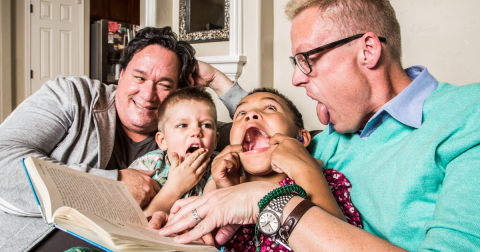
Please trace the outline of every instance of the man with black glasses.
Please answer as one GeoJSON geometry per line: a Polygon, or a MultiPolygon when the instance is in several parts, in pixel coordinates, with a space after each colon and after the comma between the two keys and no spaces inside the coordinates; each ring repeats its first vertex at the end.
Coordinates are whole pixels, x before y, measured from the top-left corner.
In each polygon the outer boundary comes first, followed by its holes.
{"type": "MultiPolygon", "coordinates": [[[[295,68],[292,81],[295,86],[305,88],[308,96],[317,101],[316,109],[319,120],[329,128],[312,139],[309,150],[314,157],[322,160],[326,169],[333,168],[343,173],[350,181],[352,202],[360,213],[364,229],[359,229],[328,214],[319,207],[306,208],[298,203],[303,200],[296,195],[283,207],[283,226],[295,228],[277,230],[283,234],[288,230],[286,242],[294,251],[399,251],[403,250],[424,251],[476,251],[480,246],[480,228],[477,221],[480,190],[480,165],[480,84],[459,86],[437,81],[423,65],[403,69],[401,62],[400,28],[393,9],[388,0],[292,0],[287,4],[286,13],[293,22],[291,31],[292,55],[291,60],[295,68]]],[[[257,203],[277,185],[258,182],[220,190],[192,202],[188,200],[178,201],[171,211],[177,215],[159,234],[168,235],[196,225],[192,231],[174,238],[178,242],[187,242],[195,239],[217,227],[222,227],[216,237],[220,244],[227,241],[236,230],[230,224],[256,223],[258,216],[257,203]],[[202,220],[200,224],[190,215],[193,208],[202,220]]],[[[283,141],[282,137],[273,137],[269,143],[278,144],[271,161],[280,171],[289,167],[302,167],[301,162],[308,159],[308,153],[293,141],[283,141]]],[[[157,219],[151,222],[152,226],[163,224],[157,219]]]]}

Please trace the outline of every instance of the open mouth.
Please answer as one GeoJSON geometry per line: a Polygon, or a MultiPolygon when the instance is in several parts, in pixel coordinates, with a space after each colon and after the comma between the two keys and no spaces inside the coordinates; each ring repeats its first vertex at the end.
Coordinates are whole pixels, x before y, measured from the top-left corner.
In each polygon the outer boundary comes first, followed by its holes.
{"type": "Polygon", "coordinates": [[[196,144],[193,144],[187,149],[186,154],[190,154],[194,152],[200,148],[200,145],[196,144]]]}
{"type": "Polygon", "coordinates": [[[252,128],[248,128],[246,132],[242,143],[243,151],[246,152],[250,152],[252,151],[257,152],[263,149],[270,147],[269,142],[270,137],[267,133],[260,129],[255,127],[250,127],[252,128]]]}

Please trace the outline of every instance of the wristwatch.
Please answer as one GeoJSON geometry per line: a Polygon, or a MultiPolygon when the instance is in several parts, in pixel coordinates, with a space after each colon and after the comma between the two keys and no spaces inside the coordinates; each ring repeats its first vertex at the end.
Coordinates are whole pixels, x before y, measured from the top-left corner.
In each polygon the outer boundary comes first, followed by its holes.
{"type": "Polygon", "coordinates": [[[286,248],[290,249],[278,234],[279,231],[282,224],[281,222],[283,209],[288,202],[295,194],[291,193],[279,196],[271,200],[265,208],[259,215],[258,227],[261,232],[267,235],[273,239],[278,243],[282,244],[286,248]]]}

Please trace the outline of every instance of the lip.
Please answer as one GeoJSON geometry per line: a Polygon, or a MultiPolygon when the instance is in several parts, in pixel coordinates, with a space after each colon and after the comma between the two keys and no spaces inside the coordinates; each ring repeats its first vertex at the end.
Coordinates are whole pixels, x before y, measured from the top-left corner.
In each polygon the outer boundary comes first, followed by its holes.
{"type": "Polygon", "coordinates": [[[248,155],[252,155],[262,153],[266,151],[272,147],[273,146],[268,146],[270,147],[266,147],[262,148],[249,151],[245,152],[243,152],[243,154],[248,155]]]}
{"type": "Polygon", "coordinates": [[[138,103],[134,100],[132,99],[133,102],[137,108],[149,111],[154,111],[158,109],[158,107],[156,106],[143,106],[138,103]]]}
{"type": "Polygon", "coordinates": [[[185,150],[185,159],[190,155],[193,153],[187,153],[188,149],[193,145],[198,145],[199,147],[199,149],[204,147],[202,145],[200,142],[193,142],[189,144],[185,150]]]}

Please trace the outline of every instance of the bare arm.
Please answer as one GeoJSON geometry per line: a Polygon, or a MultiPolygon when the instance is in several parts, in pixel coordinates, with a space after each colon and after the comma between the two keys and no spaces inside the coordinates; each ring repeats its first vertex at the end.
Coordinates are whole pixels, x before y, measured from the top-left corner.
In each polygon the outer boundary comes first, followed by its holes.
{"type": "MultiPolygon", "coordinates": [[[[345,220],[343,215],[329,188],[325,178],[322,172],[323,167],[319,167],[319,162],[310,155],[300,141],[281,134],[275,134],[270,140],[270,145],[278,145],[272,154],[272,168],[277,171],[285,173],[306,191],[309,199],[318,206],[339,219],[345,220]]],[[[306,141],[304,144],[309,145],[306,141]]]]}

